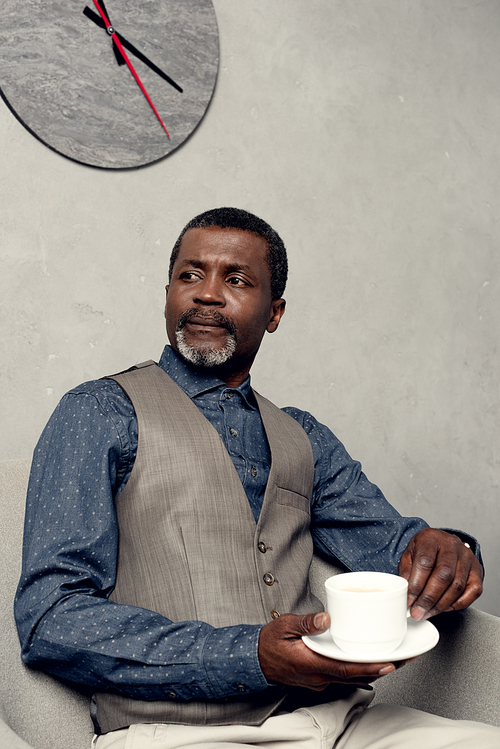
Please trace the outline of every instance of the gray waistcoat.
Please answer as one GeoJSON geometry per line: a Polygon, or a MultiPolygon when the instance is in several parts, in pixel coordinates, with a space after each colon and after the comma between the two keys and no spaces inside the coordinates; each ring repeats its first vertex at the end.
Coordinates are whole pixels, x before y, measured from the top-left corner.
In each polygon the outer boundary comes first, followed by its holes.
{"type": "MultiPolygon", "coordinates": [[[[259,521],[255,522],[239,477],[219,435],[190,399],[154,362],[147,362],[138,368],[114,377],[132,401],[137,415],[139,430],[138,452],[132,474],[116,503],[120,535],[116,586],[111,600],[154,610],[174,621],[199,620],[217,627],[265,623],[281,612],[303,613],[322,610],[322,604],[309,592],[308,573],[313,551],[309,528],[314,466],[311,447],[307,435],[296,421],[256,393],[256,397],[271,451],[271,469],[259,521]]],[[[275,711],[286,695],[285,688],[271,687],[260,693],[221,700],[177,700],[166,693],[165,701],[140,701],[109,693],[96,694],[96,720],[103,733],[139,722],[166,722],[188,724],[258,724],[275,711]]]]}

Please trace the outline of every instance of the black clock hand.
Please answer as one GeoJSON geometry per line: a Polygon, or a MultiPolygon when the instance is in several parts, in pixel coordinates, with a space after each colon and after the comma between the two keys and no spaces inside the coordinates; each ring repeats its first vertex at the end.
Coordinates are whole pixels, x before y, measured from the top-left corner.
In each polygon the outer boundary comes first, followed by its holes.
{"type": "MultiPolygon", "coordinates": [[[[83,11],[84,15],[92,20],[96,25],[105,30],[106,30],[106,26],[104,22],[99,15],[94,12],[86,6],[83,11]]],[[[117,63],[121,66],[126,64],[124,59],[120,52],[118,47],[113,39],[112,47],[117,63]]],[[[104,10],[104,11],[106,15],[106,10],[104,10]]],[[[121,40],[123,45],[123,38],[122,40],[121,40]]]]}
{"type": "Polygon", "coordinates": [[[170,138],[168,131],[139,77],[127,55],[119,39],[117,39],[115,31],[101,7],[98,0],[93,0],[95,6],[106,26],[107,33],[110,35],[117,45],[131,73],[155,114],[166,134],[170,138]]]}
{"type": "Polygon", "coordinates": [[[125,39],[117,32],[116,32],[119,39],[124,47],[163,79],[181,93],[183,93],[183,89],[171,78],[159,68],[142,53],[133,45],[125,39]]]}
{"type": "MultiPolygon", "coordinates": [[[[121,66],[127,64],[114,38],[112,36],[112,43],[113,49],[117,63],[121,66]]],[[[102,9],[110,24],[112,24],[109,14],[105,5],[104,0],[101,0],[100,4],[102,9]]]]}
{"type": "MultiPolygon", "coordinates": [[[[159,68],[133,45],[125,39],[122,35],[115,31],[115,33],[123,47],[133,54],[158,75],[181,93],[183,93],[183,89],[171,78],[159,68]]],[[[101,17],[89,8],[85,6],[83,13],[101,28],[106,29],[106,26],[101,17]]],[[[118,64],[126,64],[116,44],[114,42],[113,45],[118,64]],[[120,54],[121,62],[118,57],[120,54]]]]}

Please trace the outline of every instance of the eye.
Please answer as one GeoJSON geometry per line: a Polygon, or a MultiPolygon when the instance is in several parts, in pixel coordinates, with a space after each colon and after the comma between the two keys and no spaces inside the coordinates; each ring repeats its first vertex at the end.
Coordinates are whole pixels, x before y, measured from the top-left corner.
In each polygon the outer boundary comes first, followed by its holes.
{"type": "Polygon", "coordinates": [[[243,278],[240,276],[231,276],[227,279],[227,283],[234,286],[247,286],[249,285],[247,281],[243,278]]]}
{"type": "Polygon", "coordinates": [[[200,274],[198,272],[194,271],[186,271],[182,273],[181,273],[179,277],[179,278],[183,280],[190,281],[195,280],[200,278],[200,274]]]}

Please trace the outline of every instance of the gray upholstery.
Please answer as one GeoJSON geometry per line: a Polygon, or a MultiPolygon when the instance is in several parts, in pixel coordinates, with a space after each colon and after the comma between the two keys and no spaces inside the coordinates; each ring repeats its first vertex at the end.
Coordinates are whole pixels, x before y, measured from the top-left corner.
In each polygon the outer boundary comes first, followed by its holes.
{"type": "MultiPolygon", "coordinates": [[[[27,461],[0,461],[0,504],[2,537],[1,552],[0,659],[2,671],[0,681],[0,749],[89,749],[93,730],[89,716],[89,697],[86,693],[24,666],[19,659],[19,646],[12,613],[13,596],[19,575],[23,512],[29,465],[27,461]]],[[[481,611],[470,610],[462,614],[446,615],[435,620],[441,631],[441,641],[435,649],[399,671],[378,682],[376,700],[401,703],[456,718],[473,719],[500,725],[500,620],[481,611]]],[[[318,557],[311,578],[314,591],[323,599],[323,581],[337,570],[318,557]]]]}
{"type": "Polygon", "coordinates": [[[0,609],[0,660],[2,672],[0,680],[0,716],[6,725],[0,728],[0,748],[5,749],[27,749],[31,746],[37,749],[89,749],[92,735],[92,726],[89,715],[88,698],[47,675],[28,668],[20,661],[20,648],[13,616],[13,599],[20,573],[24,507],[29,465],[28,461],[0,461],[0,504],[2,537],[0,562],[2,587],[0,609]],[[8,734],[8,726],[15,734],[8,734]],[[15,735],[21,736],[24,742],[18,739],[15,735]]]}
{"type": "MultiPolygon", "coordinates": [[[[377,681],[375,702],[394,703],[423,710],[458,720],[474,720],[500,726],[500,618],[470,607],[467,611],[441,615],[432,620],[440,632],[440,641],[434,649],[396,672],[377,681]]],[[[311,575],[311,584],[316,595],[324,600],[323,584],[332,567],[327,562],[317,557],[311,575]]]]}

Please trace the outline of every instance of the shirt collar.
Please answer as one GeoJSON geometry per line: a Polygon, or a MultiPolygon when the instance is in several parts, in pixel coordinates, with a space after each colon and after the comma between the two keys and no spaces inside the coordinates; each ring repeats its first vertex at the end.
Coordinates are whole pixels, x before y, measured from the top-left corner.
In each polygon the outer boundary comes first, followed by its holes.
{"type": "MultiPolygon", "coordinates": [[[[168,345],[165,346],[158,364],[190,398],[194,398],[205,393],[219,389],[223,392],[228,389],[223,381],[213,375],[207,374],[193,367],[186,362],[168,345]]],[[[250,379],[250,375],[239,387],[229,389],[239,392],[247,405],[254,410],[257,410],[251,388],[250,379]]]]}

